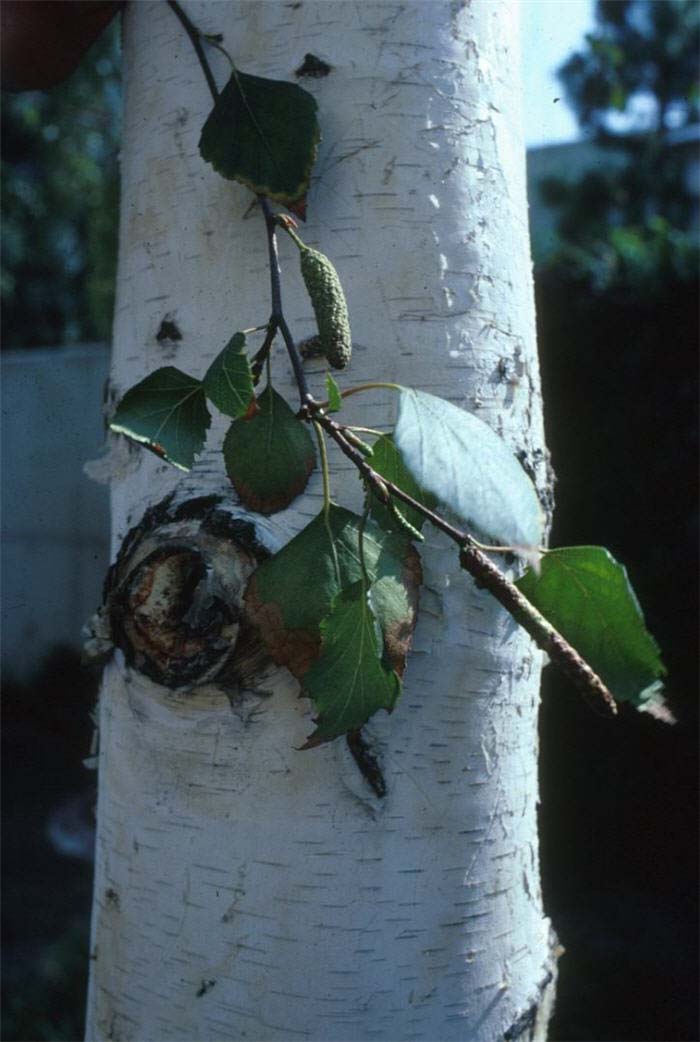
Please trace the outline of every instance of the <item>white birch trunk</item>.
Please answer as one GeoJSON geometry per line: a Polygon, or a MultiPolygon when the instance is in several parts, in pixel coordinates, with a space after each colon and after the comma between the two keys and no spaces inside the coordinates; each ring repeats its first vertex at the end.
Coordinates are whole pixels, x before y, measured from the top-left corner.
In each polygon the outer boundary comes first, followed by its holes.
{"type": "MultiPolygon", "coordinates": [[[[460,571],[453,549],[429,532],[422,553],[427,584],[399,708],[368,727],[380,754],[388,794],[375,798],[341,740],[309,752],[296,751],[312,728],[310,708],[285,670],[273,671],[237,712],[213,685],[189,695],[175,694],[126,668],[119,653],[108,668],[101,699],[99,811],[88,1038],[119,1040],[459,1040],[471,1042],[543,1037],[542,990],[551,973],[549,930],[541,906],[536,825],[539,653],[499,607],[460,571]]],[[[290,80],[309,51],[333,67],[328,77],[300,81],[318,98],[323,139],[303,237],[332,257],[346,288],[355,342],[354,360],[341,385],[381,378],[423,388],[480,414],[534,467],[543,494],[546,484],[529,254],[517,69],[517,2],[318,2],[296,3],[188,3],[185,10],[202,30],[222,33],[237,62],[246,72],[290,80]]],[[[211,100],[190,43],[165,2],[138,2],[126,11],[123,194],[113,379],[116,396],[164,363],[200,376],[234,331],[266,321],[269,305],[265,227],[246,190],[219,178],[198,156],[197,139],[211,100]],[[166,314],[183,334],[177,343],[155,339],[166,314]]],[[[210,494],[224,487],[217,426],[197,467],[186,477],[140,449],[132,452],[113,480],[113,550],[147,509],[179,484],[181,496],[210,494]]],[[[287,320],[298,339],[314,333],[311,309],[300,283],[294,246],[281,242],[287,320]]],[[[308,493],[269,525],[273,540],[298,529],[321,508],[318,474],[308,493]]],[[[394,416],[390,394],[350,398],[356,423],[388,429],[394,416]]],[[[334,459],[336,499],[351,508],[358,506],[360,486],[343,459],[334,459]]],[[[288,363],[280,347],[274,355],[274,384],[295,401],[288,363]]],[[[313,389],[323,392],[322,366],[307,362],[313,389]]],[[[227,76],[224,60],[212,51],[220,85],[227,76]]]]}

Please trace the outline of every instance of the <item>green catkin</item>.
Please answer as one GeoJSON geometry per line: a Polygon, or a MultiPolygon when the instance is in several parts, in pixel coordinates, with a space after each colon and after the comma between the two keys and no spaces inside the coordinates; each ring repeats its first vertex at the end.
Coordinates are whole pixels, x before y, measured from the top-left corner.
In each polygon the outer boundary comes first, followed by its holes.
{"type": "Polygon", "coordinates": [[[338,275],[330,260],[324,254],[305,245],[290,228],[285,225],[286,229],[299,248],[301,273],[314,310],[318,328],[320,347],[331,366],[337,369],[344,369],[350,361],[352,348],[350,326],[346,301],[338,275]]]}

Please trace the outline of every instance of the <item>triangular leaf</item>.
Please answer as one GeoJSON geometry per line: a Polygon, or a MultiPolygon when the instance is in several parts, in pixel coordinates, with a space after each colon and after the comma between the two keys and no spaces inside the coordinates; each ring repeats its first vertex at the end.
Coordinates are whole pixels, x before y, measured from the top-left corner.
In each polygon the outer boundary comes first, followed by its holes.
{"type": "Polygon", "coordinates": [[[204,126],[199,145],[201,155],[225,178],[240,182],[257,194],[269,196],[303,216],[304,202],[320,136],[316,115],[317,106],[313,96],[296,84],[263,78],[234,71],[217,100],[204,126]]]}
{"type": "Polygon", "coordinates": [[[259,412],[251,419],[237,419],[231,426],[224,441],[223,452],[227,473],[243,503],[257,512],[268,514],[284,509],[305,488],[315,464],[315,451],[313,442],[305,424],[297,418],[285,400],[269,385],[258,398],[259,412]]]}
{"type": "Polygon", "coordinates": [[[654,710],[646,703],[658,703],[659,681],[666,673],[656,642],[646,629],[642,612],[626,571],[605,548],[594,546],[557,548],[543,556],[538,576],[530,569],[516,582],[522,592],[579,653],[600,676],[617,700],[630,702],[639,708],[654,710]]]}
{"type": "Polygon", "coordinates": [[[421,487],[433,494],[461,520],[490,540],[513,546],[536,546],[542,541],[543,516],[534,486],[506,444],[482,421],[475,416],[443,400],[423,392],[402,388],[400,398],[398,421],[394,433],[394,440],[406,466],[421,487]]]}
{"type": "Polygon", "coordinates": [[[157,370],[125,393],[110,423],[110,429],[131,437],[180,469],[189,470],[204,445],[211,418],[207,407],[202,383],[174,367],[164,367],[157,370]]]}
{"type": "Polygon", "coordinates": [[[328,401],[328,412],[338,412],[342,407],[343,402],[339,388],[336,382],[329,372],[326,375],[326,394],[328,401]]]}
{"type": "Polygon", "coordinates": [[[379,624],[370,604],[365,583],[361,581],[343,591],[333,600],[330,613],[321,623],[322,648],[320,656],[304,677],[304,691],[312,700],[318,713],[316,730],[303,747],[311,748],[361,726],[379,709],[392,710],[400,693],[401,685],[396,673],[382,661],[382,639],[379,624]]]}
{"type": "MultiPolygon", "coordinates": [[[[360,516],[333,504],[326,518],[322,512],[279,552],[259,567],[252,577],[246,593],[246,607],[250,620],[256,624],[273,661],[288,667],[295,676],[302,677],[318,654],[320,647],[320,622],[329,614],[333,601],[340,592],[362,579],[359,551],[360,516]]],[[[364,558],[370,581],[379,585],[385,579],[399,585],[403,592],[402,606],[398,594],[386,588],[380,590],[375,608],[386,637],[386,655],[394,669],[401,674],[416,617],[419,585],[422,579],[418,555],[404,535],[384,532],[369,521],[364,532],[364,558]]]]}
{"type": "Polygon", "coordinates": [[[235,419],[247,414],[254,397],[254,388],[249,358],[245,352],[245,335],[239,332],[235,334],[211,364],[205,375],[203,382],[205,394],[222,413],[235,419]]]}
{"type": "MultiPolygon", "coordinates": [[[[379,438],[374,442],[371,465],[374,470],[400,488],[409,495],[429,508],[436,506],[436,498],[420,487],[404,464],[391,436],[387,435],[379,438]]],[[[397,530],[400,525],[390,511],[374,496],[370,496],[370,515],[380,526],[388,530],[397,530]]],[[[412,527],[419,532],[425,520],[421,514],[396,499],[395,507],[412,527]]]]}

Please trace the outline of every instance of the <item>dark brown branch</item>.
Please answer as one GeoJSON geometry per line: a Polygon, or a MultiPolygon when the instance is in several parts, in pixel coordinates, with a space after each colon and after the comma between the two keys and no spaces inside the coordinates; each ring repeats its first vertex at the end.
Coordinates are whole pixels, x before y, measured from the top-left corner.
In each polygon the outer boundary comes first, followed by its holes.
{"type": "Polygon", "coordinates": [[[609,712],[616,715],[617,707],[612,694],[603,681],[582,658],[573,646],[550,624],[513,583],[508,580],[485,554],[467,541],[460,549],[460,566],[471,574],[479,586],[488,590],[511,615],[528,633],[535,642],[568,677],[583,694],[599,706],[601,699],[609,712]]]}
{"type": "Polygon", "coordinates": [[[371,491],[385,504],[389,495],[411,507],[458,545],[460,549],[460,566],[472,576],[479,587],[487,590],[529,634],[536,643],[585,695],[603,703],[611,714],[617,714],[617,709],[613,696],[602,680],[565,639],[476,545],[469,534],[458,529],[389,480],[375,472],[356,448],[350,444],[340,427],[312,399],[307,401],[307,409],[361,473],[371,491]]]}
{"type": "MultiPolygon", "coordinates": [[[[471,536],[457,528],[372,469],[343,428],[328,416],[321,405],[311,396],[300,356],[282,309],[280,269],[276,233],[277,219],[266,196],[259,195],[258,199],[265,218],[268,243],[272,310],[266,340],[253,362],[261,368],[268,355],[276,330],[281,332],[292,365],[301,403],[300,417],[318,423],[338,445],[341,450],[353,463],[363,477],[369,490],[384,504],[389,504],[392,497],[411,507],[458,545],[460,552],[460,566],[472,575],[478,587],[487,589],[584,694],[602,702],[613,715],[618,711],[611,693],[600,677],[591,669],[578,653],[476,545],[471,536]]],[[[219,92],[201,43],[202,35],[189,19],[176,0],[167,1],[185,29],[195,50],[214,100],[218,98],[219,92]]]]}

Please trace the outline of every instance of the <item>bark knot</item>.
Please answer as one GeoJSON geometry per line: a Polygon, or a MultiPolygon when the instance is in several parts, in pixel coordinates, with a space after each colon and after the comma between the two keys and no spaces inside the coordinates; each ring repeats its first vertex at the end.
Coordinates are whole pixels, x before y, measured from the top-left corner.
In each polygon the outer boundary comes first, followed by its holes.
{"type": "Polygon", "coordinates": [[[125,539],[107,580],[103,613],[108,618],[112,642],[122,650],[128,664],[156,682],[173,690],[186,690],[214,680],[231,664],[242,627],[241,608],[246,582],[265,553],[255,539],[254,526],[238,520],[221,507],[217,498],[210,497],[188,501],[175,509],[169,499],[151,509],[125,539]]]}

